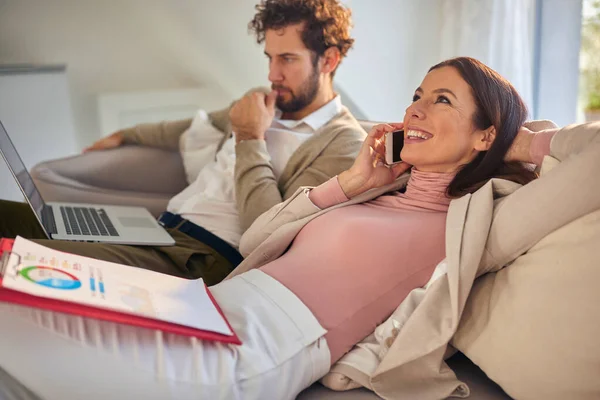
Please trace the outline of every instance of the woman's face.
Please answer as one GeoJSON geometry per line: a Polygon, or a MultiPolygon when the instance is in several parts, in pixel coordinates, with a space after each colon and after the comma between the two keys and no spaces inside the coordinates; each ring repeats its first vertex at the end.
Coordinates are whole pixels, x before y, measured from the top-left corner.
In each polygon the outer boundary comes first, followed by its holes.
{"type": "Polygon", "coordinates": [[[494,136],[494,128],[489,128],[484,131],[478,130],[473,123],[473,117],[476,110],[476,104],[469,85],[464,81],[457,70],[452,67],[441,67],[428,73],[424,79],[420,87],[416,89],[412,103],[406,110],[404,120],[405,144],[401,154],[401,158],[421,171],[430,172],[456,172],[463,165],[467,164],[474,159],[479,152],[488,149],[494,136]]]}

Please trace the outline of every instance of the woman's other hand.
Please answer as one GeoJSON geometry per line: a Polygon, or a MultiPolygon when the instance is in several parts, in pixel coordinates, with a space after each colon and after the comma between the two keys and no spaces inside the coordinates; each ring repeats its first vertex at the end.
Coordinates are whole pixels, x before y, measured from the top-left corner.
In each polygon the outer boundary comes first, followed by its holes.
{"type": "Polygon", "coordinates": [[[385,134],[397,130],[403,129],[403,123],[391,123],[389,124],[379,124],[373,127],[367,136],[357,157],[352,167],[348,170],[343,172],[338,176],[338,180],[342,189],[348,198],[352,198],[366,191],[392,183],[398,177],[405,172],[412,166],[404,162],[391,165],[385,164],[385,134]]]}
{"type": "Polygon", "coordinates": [[[517,162],[532,163],[531,152],[530,153],[531,146],[535,133],[525,127],[521,127],[510,148],[505,157],[505,162],[517,162]]]}

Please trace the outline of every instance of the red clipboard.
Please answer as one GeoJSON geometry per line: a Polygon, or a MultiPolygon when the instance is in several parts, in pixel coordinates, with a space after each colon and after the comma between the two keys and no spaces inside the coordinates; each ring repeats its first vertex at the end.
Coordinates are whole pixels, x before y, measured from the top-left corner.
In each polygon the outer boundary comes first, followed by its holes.
{"type": "MultiPolygon", "coordinates": [[[[110,310],[64,301],[31,295],[2,287],[2,278],[0,275],[0,301],[36,308],[82,316],[89,318],[114,322],[186,336],[195,337],[200,339],[241,345],[242,343],[234,331],[207,286],[206,289],[209,297],[233,334],[231,336],[172,323],[110,310]]],[[[0,238],[0,257],[6,252],[10,252],[15,240],[0,238]]]]}

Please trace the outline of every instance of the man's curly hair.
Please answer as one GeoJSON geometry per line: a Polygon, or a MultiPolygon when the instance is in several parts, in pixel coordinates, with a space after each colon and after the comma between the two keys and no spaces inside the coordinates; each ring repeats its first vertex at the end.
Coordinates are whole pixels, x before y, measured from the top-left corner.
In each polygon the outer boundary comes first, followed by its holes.
{"type": "Polygon", "coordinates": [[[266,30],[281,29],[289,25],[303,22],[306,24],[302,35],[302,39],[306,47],[321,57],[327,49],[333,46],[338,48],[342,58],[346,55],[348,51],[353,45],[354,39],[350,37],[350,30],[352,26],[351,17],[351,10],[345,7],[337,0],[263,0],[256,7],[257,13],[249,24],[249,30],[254,33],[259,44],[264,43],[266,30]]]}

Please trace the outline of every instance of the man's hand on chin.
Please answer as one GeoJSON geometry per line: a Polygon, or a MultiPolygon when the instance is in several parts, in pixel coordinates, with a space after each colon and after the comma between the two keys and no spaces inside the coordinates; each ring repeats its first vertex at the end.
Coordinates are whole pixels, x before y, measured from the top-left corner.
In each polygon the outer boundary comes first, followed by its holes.
{"type": "Polygon", "coordinates": [[[272,91],[268,94],[258,92],[254,92],[246,95],[234,104],[229,113],[233,131],[236,137],[236,143],[245,140],[252,140],[257,139],[264,140],[264,136],[266,131],[272,123],[275,113],[275,104],[277,96],[277,91],[272,91]]]}

